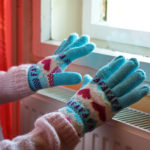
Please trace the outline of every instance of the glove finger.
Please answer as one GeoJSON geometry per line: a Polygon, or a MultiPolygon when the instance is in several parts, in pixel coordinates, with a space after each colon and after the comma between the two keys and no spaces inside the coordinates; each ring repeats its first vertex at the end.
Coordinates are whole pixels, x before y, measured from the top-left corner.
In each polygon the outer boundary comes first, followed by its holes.
{"type": "Polygon", "coordinates": [[[103,67],[99,69],[97,73],[96,74],[95,78],[93,80],[94,82],[98,82],[100,79],[105,80],[107,79],[118,69],[125,63],[125,58],[123,56],[119,56],[114,59],[109,63],[103,67]]]}
{"type": "Polygon", "coordinates": [[[66,57],[65,56],[63,60],[64,62],[67,58],[70,62],[70,63],[76,59],[84,56],[89,54],[95,49],[95,45],[92,43],[88,43],[90,44],[87,44],[84,46],[79,47],[70,49],[70,50],[64,53],[64,54],[66,57]]]}
{"type": "Polygon", "coordinates": [[[78,34],[74,33],[72,35],[71,33],[67,40],[63,46],[62,48],[61,46],[61,50],[60,48],[59,53],[62,53],[65,49],[67,47],[76,41],[78,37],[78,34]]]}
{"type": "Polygon", "coordinates": [[[106,81],[106,85],[107,84],[109,88],[113,88],[114,87],[122,81],[124,80],[138,68],[139,64],[137,60],[138,59],[132,58],[130,60],[126,62],[123,66],[114,73],[112,74],[110,78],[106,81]]]}
{"type": "Polygon", "coordinates": [[[53,74],[53,78],[54,86],[65,85],[71,85],[80,83],[82,79],[82,77],[79,73],[73,72],[65,72],[61,73],[55,73],[53,74]]]}
{"type": "Polygon", "coordinates": [[[84,45],[89,42],[89,37],[85,35],[82,36],[73,43],[72,44],[67,46],[63,52],[70,50],[71,48],[80,47],[84,45]]]}
{"type": "Polygon", "coordinates": [[[66,42],[68,40],[64,40],[61,44],[56,50],[54,53],[54,55],[58,54],[66,42]]]}
{"type": "Polygon", "coordinates": [[[115,109],[120,107],[120,109],[126,108],[127,107],[135,103],[148,94],[150,90],[150,87],[148,85],[144,85],[142,86],[138,88],[137,88],[129,93],[119,98],[118,97],[118,102],[120,103],[112,104],[113,109],[115,110],[115,109]]]}
{"type": "Polygon", "coordinates": [[[125,80],[123,81],[112,89],[112,91],[115,95],[115,96],[119,97],[123,95],[124,95],[129,92],[140,84],[145,80],[146,76],[144,72],[145,71],[139,70],[138,70],[131,75],[125,80]]]}
{"type": "Polygon", "coordinates": [[[82,88],[88,84],[88,83],[92,81],[93,78],[89,75],[87,73],[85,76],[84,74],[83,80],[83,84],[82,82],[81,88],[82,88]]]}

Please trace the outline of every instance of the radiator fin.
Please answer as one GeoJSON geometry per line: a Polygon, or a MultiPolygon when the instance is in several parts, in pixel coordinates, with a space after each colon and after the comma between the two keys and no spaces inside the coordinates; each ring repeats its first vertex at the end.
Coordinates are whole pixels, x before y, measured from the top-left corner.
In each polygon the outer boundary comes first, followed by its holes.
{"type": "Polygon", "coordinates": [[[150,131],[150,114],[145,113],[135,109],[131,108],[125,108],[114,116],[113,119],[124,123],[138,127],[148,131],[150,131]]]}
{"type": "Polygon", "coordinates": [[[119,142],[114,142],[113,145],[113,150],[121,150],[121,146],[119,142]]]}
{"type": "Polygon", "coordinates": [[[68,89],[69,88],[59,87],[52,87],[54,88],[49,88],[41,90],[38,91],[39,94],[45,95],[52,98],[63,102],[67,102],[75,93],[76,91],[68,89]]]}
{"type": "Polygon", "coordinates": [[[94,133],[93,135],[92,142],[92,150],[99,150],[99,147],[101,143],[99,134],[94,133]]]}

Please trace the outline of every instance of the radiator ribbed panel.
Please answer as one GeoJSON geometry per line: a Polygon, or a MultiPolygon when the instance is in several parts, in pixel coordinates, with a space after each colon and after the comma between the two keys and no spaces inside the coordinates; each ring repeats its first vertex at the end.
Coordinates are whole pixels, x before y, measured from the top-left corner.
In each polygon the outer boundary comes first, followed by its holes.
{"type": "Polygon", "coordinates": [[[145,130],[150,131],[150,114],[145,113],[131,108],[125,108],[114,116],[113,119],[121,122],[126,123],[130,125],[131,125],[141,128],[145,130]]]}
{"type": "MultiPolygon", "coordinates": [[[[138,127],[147,131],[150,131],[150,114],[145,113],[131,108],[125,108],[114,116],[113,119],[114,120],[128,124],[133,126],[138,127]]],[[[42,94],[52,97],[54,99],[56,99],[60,101],[67,102],[72,96],[73,94],[74,96],[75,92],[76,91],[72,90],[66,88],[60,87],[57,87],[49,89],[39,91],[40,94],[42,94]]]]}
{"type": "Polygon", "coordinates": [[[54,88],[50,88],[38,91],[39,94],[45,95],[49,97],[63,102],[67,102],[75,93],[75,92],[76,91],[72,90],[66,88],[60,87],[52,87],[54,88]]]}

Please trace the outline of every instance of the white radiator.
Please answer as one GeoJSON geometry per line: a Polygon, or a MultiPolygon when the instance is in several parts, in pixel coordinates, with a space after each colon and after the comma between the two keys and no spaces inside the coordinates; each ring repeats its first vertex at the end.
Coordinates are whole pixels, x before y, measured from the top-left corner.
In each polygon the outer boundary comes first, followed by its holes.
{"type": "MultiPolygon", "coordinates": [[[[81,142],[77,145],[76,150],[150,150],[150,115],[130,108],[127,108],[122,111],[116,115],[113,119],[113,120],[102,126],[98,128],[92,132],[85,135],[85,137],[81,139],[81,142]]],[[[28,132],[33,128],[34,122],[36,118],[46,113],[56,110],[66,104],[64,103],[70,99],[70,97],[76,92],[66,88],[58,87],[56,88],[48,89],[40,91],[38,92],[40,93],[24,98],[21,102],[21,133],[23,134],[28,132]]]]}

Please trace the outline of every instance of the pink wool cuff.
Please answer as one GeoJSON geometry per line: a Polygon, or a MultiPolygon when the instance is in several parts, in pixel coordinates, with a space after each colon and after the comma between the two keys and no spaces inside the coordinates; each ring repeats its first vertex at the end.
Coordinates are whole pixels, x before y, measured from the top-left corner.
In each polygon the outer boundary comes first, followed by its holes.
{"type": "Polygon", "coordinates": [[[53,112],[55,113],[50,113],[43,116],[38,119],[37,120],[35,123],[35,127],[39,127],[43,129],[43,130],[47,130],[47,134],[49,131],[50,125],[54,127],[56,132],[57,132],[58,135],[61,140],[61,145],[64,145],[66,149],[66,147],[67,145],[67,148],[72,149],[74,148],[79,141],[80,140],[78,135],[75,129],[70,122],[67,119],[66,120],[64,115],[58,112],[53,112]]]}
{"type": "Polygon", "coordinates": [[[28,70],[31,65],[32,64],[27,64],[29,65],[22,65],[15,67],[17,66],[12,67],[6,72],[1,72],[0,70],[0,86],[1,90],[0,99],[0,104],[4,104],[10,102],[15,101],[30,95],[34,93],[31,89],[28,82],[28,70]]]}
{"type": "MultiPolygon", "coordinates": [[[[29,86],[28,77],[27,79],[28,70],[31,65],[20,65],[14,72],[14,79],[16,79],[16,81],[13,81],[17,83],[13,85],[15,85],[17,86],[13,88],[16,88],[16,92],[18,92],[18,94],[22,94],[19,96],[24,97],[30,95],[34,93],[29,86]],[[18,68],[18,72],[17,70],[18,68]]],[[[12,73],[13,75],[13,71],[12,69],[12,73]]]]}

